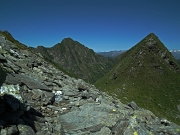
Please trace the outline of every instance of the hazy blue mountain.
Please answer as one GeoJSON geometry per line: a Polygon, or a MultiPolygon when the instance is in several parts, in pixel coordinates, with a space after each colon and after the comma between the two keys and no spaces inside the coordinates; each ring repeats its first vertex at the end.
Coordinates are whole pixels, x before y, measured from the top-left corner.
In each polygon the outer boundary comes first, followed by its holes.
{"type": "Polygon", "coordinates": [[[97,52],[97,54],[99,54],[105,57],[109,57],[113,58],[127,51],[128,50],[121,50],[117,51],[119,50],[113,50],[115,51],[103,52],[97,52]]]}

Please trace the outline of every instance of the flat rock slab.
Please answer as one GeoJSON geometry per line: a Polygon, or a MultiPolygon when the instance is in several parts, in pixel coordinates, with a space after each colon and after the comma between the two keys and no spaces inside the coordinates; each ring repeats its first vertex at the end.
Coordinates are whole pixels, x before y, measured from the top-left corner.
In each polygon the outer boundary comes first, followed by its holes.
{"type": "Polygon", "coordinates": [[[103,126],[107,126],[111,127],[114,126],[118,119],[118,114],[116,114],[112,112],[109,112],[114,109],[107,105],[107,109],[106,106],[102,106],[94,103],[89,103],[84,105],[83,105],[78,109],[60,116],[59,118],[63,125],[65,131],[81,130],[85,129],[91,132],[100,131],[103,126]],[[104,107],[105,109],[106,110],[110,110],[108,111],[104,111],[104,107]]]}
{"type": "Polygon", "coordinates": [[[6,81],[4,81],[8,84],[19,84],[23,83],[24,84],[31,89],[39,89],[44,90],[50,92],[52,92],[48,87],[42,84],[40,80],[35,80],[32,78],[24,75],[18,74],[8,74],[6,78],[6,81]]]}
{"type": "Polygon", "coordinates": [[[32,128],[26,125],[18,125],[19,135],[36,135],[32,128]]]}

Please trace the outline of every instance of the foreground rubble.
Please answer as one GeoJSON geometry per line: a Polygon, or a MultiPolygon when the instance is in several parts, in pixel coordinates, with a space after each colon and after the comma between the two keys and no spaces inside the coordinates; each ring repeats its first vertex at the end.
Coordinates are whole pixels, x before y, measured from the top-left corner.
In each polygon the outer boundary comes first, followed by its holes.
{"type": "Polygon", "coordinates": [[[28,50],[21,50],[14,44],[6,39],[4,36],[0,35],[0,96],[0,135],[31,135],[35,134],[40,135],[114,135],[180,135],[180,126],[177,125],[165,119],[161,119],[157,117],[151,112],[147,110],[139,108],[133,101],[127,105],[123,104],[118,100],[95,88],[94,86],[87,83],[80,79],[72,78],[57,69],[50,64],[43,60],[42,56],[34,53],[28,50]]]}

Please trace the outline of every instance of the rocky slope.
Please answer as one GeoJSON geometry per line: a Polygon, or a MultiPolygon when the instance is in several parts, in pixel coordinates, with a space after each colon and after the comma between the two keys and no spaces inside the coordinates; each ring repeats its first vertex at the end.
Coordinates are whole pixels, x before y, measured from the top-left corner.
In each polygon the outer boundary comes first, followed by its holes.
{"type": "Polygon", "coordinates": [[[0,114],[0,134],[3,135],[78,135],[135,135],[139,134],[142,135],[160,135],[164,134],[169,135],[176,135],[180,134],[180,126],[177,125],[165,119],[161,119],[157,117],[150,111],[140,108],[133,102],[131,102],[127,105],[121,103],[118,99],[98,90],[95,86],[89,84],[80,79],[72,78],[62,72],[49,63],[46,62],[40,54],[36,54],[26,49],[22,50],[17,44],[10,41],[2,35],[0,35],[0,114]]]}
{"type": "Polygon", "coordinates": [[[127,103],[133,100],[140,106],[144,108],[149,109],[158,116],[165,117],[170,119],[175,122],[180,124],[180,111],[178,111],[178,106],[180,103],[180,71],[180,67],[175,59],[172,55],[168,50],[158,38],[157,36],[151,33],[136,45],[126,52],[121,56],[119,62],[110,72],[97,82],[95,84],[98,88],[109,93],[109,94],[114,95],[120,99],[123,103],[127,103]]]}
{"type": "Polygon", "coordinates": [[[78,42],[73,40],[70,38],[64,38],[61,43],[59,43],[54,46],[50,48],[46,48],[42,46],[40,46],[35,49],[31,48],[35,51],[40,53],[48,60],[52,62],[56,65],[60,67],[72,75],[76,76],[75,77],[84,79],[86,82],[93,83],[99,79],[104,75],[114,66],[115,62],[115,60],[110,58],[106,58],[100,55],[96,54],[93,50],[86,47],[78,42]]]}

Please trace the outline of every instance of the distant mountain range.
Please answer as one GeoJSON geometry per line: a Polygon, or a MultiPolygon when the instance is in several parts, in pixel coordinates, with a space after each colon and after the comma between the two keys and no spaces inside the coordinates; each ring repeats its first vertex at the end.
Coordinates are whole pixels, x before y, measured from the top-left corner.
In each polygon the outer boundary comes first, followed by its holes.
{"type": "Polygon", "coordinates": [[[170,51],[172,54],[176,59],[180,59],[180,49],[172,49],[174,50],[170,50],[170,51]]]}
{"type": "MultiPolygon", "coordinates": [[[[120,51],[116,50],[115,51],[103,52],[97,52],[97,54],[99,54],[105,57],[109,57],[113,58],[127,51],[128,50],[118,50],[120,51]]],[[[172,49],[174,50],[170,50],[170,51],[172,54],[176,59],[180,59],[180,49],[172,49]]]]}
{"type": "Polygon", "coordinates": [[[175,52],[180,52],[178,51],[172,51],[172,54],[169,51],[158,38],[155,34],[151,33],[136,45],[121,55],[119,60],[115,67],[102,78],[95,83],[95,86],[104,91],[119,98],[122,102],[127,103],[133,100],[140,106],[144,108],[149,109],[157,115],[162,117],[166,117],[180,124],[180,113],[178,110],[177,105],[180,104],[180,66],[177,61],[172,55],[175,52]]]}
{"type": "Polygon", "coordinates": [[[97,52],[97,54],[99,54],[105,57],[108,57],[113,58],[125,52],[126,51],[128,50],[118,50],[120,51],[114,50],[116,51],[103,52],[97,52]]]}

